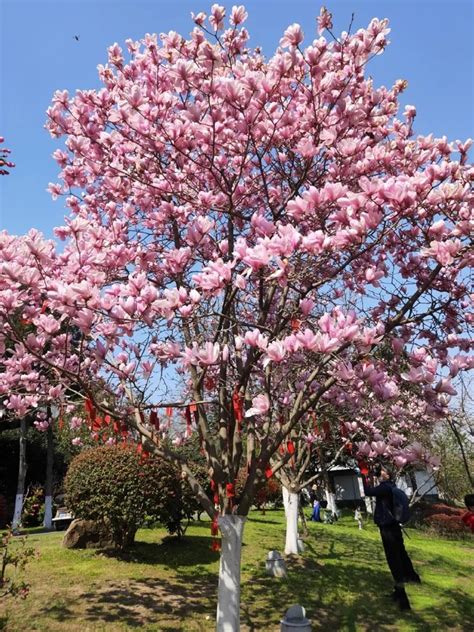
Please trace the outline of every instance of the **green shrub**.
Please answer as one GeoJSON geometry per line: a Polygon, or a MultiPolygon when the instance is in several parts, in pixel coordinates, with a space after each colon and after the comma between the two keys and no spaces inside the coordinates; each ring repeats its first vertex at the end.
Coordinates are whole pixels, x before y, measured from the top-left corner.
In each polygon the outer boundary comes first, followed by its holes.
{"type": "Polygon", "coordinates": [[[44,492],[42,486],[37,485],[30,488],[25,496],[22,511],[21,523],[23,527],[34,527],[39,526],[43,523],[44,517],[44,492]]]}
{"type": "Polygon", "coordinates": [[[137,445],[125,444],[97,447],[85,450],[73,459],[65,479],[66,504],[76,517],[102,522],[108,529],[116,546],[121,549],[133,544],[137,529],[145,522],[158,521],[165,525],[170,533],[180,536],[184,534],[187,524],[198,506],[192,495],[187,482],[183,480],[177,467],[152,455],[145,457],[137,452],[137,445]]]}

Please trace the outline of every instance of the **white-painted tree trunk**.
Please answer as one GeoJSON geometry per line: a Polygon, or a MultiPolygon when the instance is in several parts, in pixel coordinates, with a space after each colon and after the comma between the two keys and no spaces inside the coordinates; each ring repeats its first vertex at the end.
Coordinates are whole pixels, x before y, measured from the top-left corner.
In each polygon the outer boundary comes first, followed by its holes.
{"type": "Polygon", "coordinates": [[[222,537],[222,546],[219,571],[217,615],[216,626],[216,632],[238,632],[240,628],[240,573],[242,538],[246,517],[235,515],[219,516],[218,522],[222,537]]]}
{"type": "Polygon", "coordinates": [[[52,496],[46,496],[45,499],[45,507],[43,524],[44,528],[48,529],[52,529],[52,516],[53,518],[52,511],[52,500],[53,502],[52,496]]]}
{"type": "Polygon", "coordinates": [[[300,553],[298,545],[298,507],[299,495],[290,491],[283,487],[283,494],[284,500],[286,494],[286,506],[285,510],[286,520],[286,531],[285,554],[289,555],[290,554],[298,555],[300,553]]]}
{"type": "Polygon", "coordinates": [[[369,514],[373,514],[372,500],[370,497],[366,497],[364,492],[363,481],[361,476],[357,476],[359,491],[361,497],[364,501],[367,513],[369,514]]]}
{"type": "Polygon", "coordinates": [[[51,420],[47,432],[47,458],[46,469],[45,492],[45,509],[43,525],[46,529],[52,529],[52,504],[53,482],[54,447],[53,442],[53,433],[51,415],[50,409],[48,408],[49,419],[51,420]]]}
{"type": "Polygon", "coordinates": [[[336,494],[326,489],[325,493],[327,502],[327,510],[334,514],[337,514],[336,494]]]}
{"type": "Polygon", "coordinates": [[[18,476],[17,483],[17,489],[14,512],[12,523],[12,528],[15,529],[21,524],[21,519],[23,507],[27,466],[26,461],[26,430],[27,432],[26,420],[23,418],[20,423],[19,454],[18,476]]]}
{"type": "Polygon", "coordinates": [[[17,494],[15,498],[15,502],[14,513],[12,523],[12,528],[15,529],[20,525],[23,506],[24,494],[17,494]]]}

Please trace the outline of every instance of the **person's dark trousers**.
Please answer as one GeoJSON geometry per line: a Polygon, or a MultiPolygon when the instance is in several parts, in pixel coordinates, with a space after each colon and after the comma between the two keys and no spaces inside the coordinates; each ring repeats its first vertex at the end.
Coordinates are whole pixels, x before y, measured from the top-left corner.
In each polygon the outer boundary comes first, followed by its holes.
{"type": "Polygon", "coordinates": [[[379,527],[386,557],[389,568],[396,584],[401,584],[407,581],[420,580],[406,551],[403,540],[403,536],[401,528],[399,524],[394,524],[379,527]]]}

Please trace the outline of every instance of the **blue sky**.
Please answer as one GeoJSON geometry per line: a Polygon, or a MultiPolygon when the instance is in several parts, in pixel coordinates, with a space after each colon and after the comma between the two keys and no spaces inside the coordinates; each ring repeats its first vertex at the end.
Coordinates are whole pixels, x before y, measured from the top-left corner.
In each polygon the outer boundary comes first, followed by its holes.
{"type": "MultiPolygon", "coordinates": [[[[34,226],[51,237],[53,227],[62,223],[64,212],[62,200],[53,203],[45,189],[50,181],[56,181],[57,167],[51,155],[56,146],[44,129],[45,113],[55,89],[90,89],[98,86],[96,65],[106,61],[106,48],[114,42],[122,44],[128,37],[139,39],[147,32],[163,32],[175,30],[185,35],[193,28],[189,12],[208,11],[211,3],[194,0],[0,0],[0,68],[1,86],[0,109],[0,134],[6,138],[6,146],[12,149],[12,159],[17,165],[10,176],[0,179],[0,227],[19,235],[34,226]]],[[[383,55],[375,59],[369,70],[377,84],[391,85],[399,77],[410,82],[403,102],[416,105],[418,112],[415,128],[417,132],[448,136],[450,140],[474,137],[473,100],[474,62],[474,3],[469,0],[328,0],[326,4],[333,13],[336,33],[346,28],[354,11],[356,29],[365,26],[372,17],[389,17],[391,24],[391,45],[383,55]]],[[[297,21],[303,26],[308,43],[316,34],[315,19],[321,4],[312,0],[248,0],[245,4],[249,13],[247,25],[251,35],[251,46],[261,45],[268,56],[273,52],[286,26],[297,21]]],[[[221,2],[230,9],[233,3],[221,2]]]]}

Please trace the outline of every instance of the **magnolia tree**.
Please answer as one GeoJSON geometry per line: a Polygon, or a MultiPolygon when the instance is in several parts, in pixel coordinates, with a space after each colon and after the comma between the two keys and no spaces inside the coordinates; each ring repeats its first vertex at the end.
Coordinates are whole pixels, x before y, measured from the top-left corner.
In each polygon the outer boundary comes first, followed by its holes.
{"type": "MultiPolygon", "coordinates": [[[[258,481],[270,475],[270,460],[298,424],[311,424],[311,414],[329,403],[337,409],[358,402],[360,383],[368,387],[374,402],[396,402],[403,383],[416,384],[424,396],[420,414],[442,414],[454,389],[448,378],[469,364],[467,269],[473,257],[468,248],[474,172],[466,157],[469,144],[413,134],[414,106],[398,115],[398,97],[407,85],[400,80],[391,88],[376,88],[365,74],[366,64],[387,46],[387,22],[374,19],[366,29],[335,38],[331,33],[331,15],[322,9],[318,31],[329,29],[329,36],[312,39],[305,47],[302,29],[296,23],[286,30],[274,55],[266,60],[259,49],[249,49],[244,7],[234,7],[227,23],[224,8],[214,4],[209,17],[199,12],[188,40],[174,32],[126,42],[126,51],[113,44],[107,65],[98,67],[102,89],[55,94],[46,125],[54,138],[65,137],[65,147],[54,152],[61,170],[59,182],[49,186],[53,197],[64,196],[70,214],[55,234],[66,242],[59,255],[33,233],[16,249],[5,234],[10,259],[1,274],[0,304],[7,334],[16,336],[7,311],[20,309],[35,326],[34,335],[18,340],[8,360],[13,374],[46,361],[57,397],[65,396],[67,382],[82,384],[80,392],[87,393],[89,375],[99,372],[115,398],[87,399],[89,417],[105,411],[127,420],[154,451],[179,462],[198,499],[218,524],[222,534],[217,621],[219,631],[239,628],[240,556],[243,528],[258,481]],[[162,438],[168,425],[176,445],[198,432],[215,496],[209,499],[185,462],[162,438]],[[241,464],[247,468],[247,481],[237,503],[234,485],[241,464]],[[163,425],[163,410],[173,406],[175,423],[163,425]],[[179,380],[174,400],[163,387],[172,380],[179,380]],[[70,354],[72,326],[80,332],[70,354]]],[[[26,379],[31,394],[7,394],[7,405],[16,411],[36,396],[39,373],[26,379]]]]}

